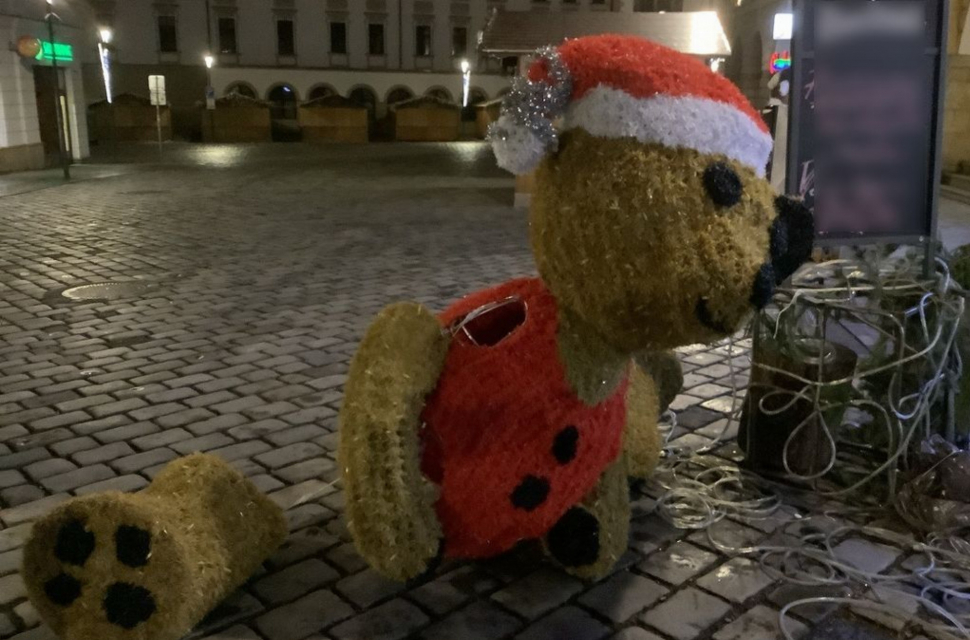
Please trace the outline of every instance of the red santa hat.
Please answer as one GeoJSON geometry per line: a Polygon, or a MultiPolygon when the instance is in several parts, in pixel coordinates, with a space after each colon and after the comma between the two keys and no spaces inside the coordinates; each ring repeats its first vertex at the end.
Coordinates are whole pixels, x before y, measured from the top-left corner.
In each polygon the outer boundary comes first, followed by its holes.
{"type": "Polygon", "coordinates": [[[706,154],[720,154],[743,164],[763,176],[773,141],[763,120],[736,86],[695,58],[635,36],[601,35],[568,40],[558,47],[541,49],[526,78],[516,78],[503,106],[502,116],[490,127],[489,136],[499,165],[517,175],[530,172],[547,153],[556,150],[557,130],[579,128],[602,138],[633,138],[643,142],[690,149],[706,154]],[[555,129],[552,122],[561,119],[555,129]]]}

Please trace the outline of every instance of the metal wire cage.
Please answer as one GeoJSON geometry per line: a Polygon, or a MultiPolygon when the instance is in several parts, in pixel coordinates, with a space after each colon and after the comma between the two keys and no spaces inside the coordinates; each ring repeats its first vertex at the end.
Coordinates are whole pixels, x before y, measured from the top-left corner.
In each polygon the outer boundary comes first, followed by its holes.
{"type": "Polygon", "coordinates": [[[927,269],[920,256],[900,252],[888,258],[837,260],[805,266],[754,321],[751,382],[743,405],[739,438],[749,469],[806,484],[833,497],[877,484],[881,491],[866,490],[869,498],[896,498],[900,474],[911,469],[910,457],[917,445],[934,435],[964,446],[970,433],[969,423],[955,419],[954,401],[963,365],[956,344],[964,308],[963,290],[951,279],[946,262],[938,258],[933,269],[927,269]]]}

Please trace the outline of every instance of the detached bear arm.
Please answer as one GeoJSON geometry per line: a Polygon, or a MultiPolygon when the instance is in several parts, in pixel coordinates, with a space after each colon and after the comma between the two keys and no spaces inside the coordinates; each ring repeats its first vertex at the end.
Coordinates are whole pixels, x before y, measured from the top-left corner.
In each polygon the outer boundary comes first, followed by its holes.
{"type": "Polygon", "coordinates": [[[442,532],[434,511],[434,487],[421,473],[420,439],[419,432],[425,399],[435,388],[444,363],[449,341],[434,314],[417,304],[400,302],[384,309],[369,328],[351,364],[340,419],[340,459],[343,475],[348,526],[359,552],[376,570],[392,579],[405,580],[421,574],[438,554],[442,532]]]}

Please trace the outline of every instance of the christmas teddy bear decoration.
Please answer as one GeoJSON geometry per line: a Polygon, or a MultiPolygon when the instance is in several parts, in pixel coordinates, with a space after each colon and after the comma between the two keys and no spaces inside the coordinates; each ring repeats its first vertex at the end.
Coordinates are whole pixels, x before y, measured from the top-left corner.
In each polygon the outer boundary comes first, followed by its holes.
{"type": "Polygon", "coordinates": [[[775,287],[809,257],[813,236],[812,216],[801,204],[773,193],[763,173],[773,141],[759,116],[734,85],[695,59],[637,37],[602,35],[576,39],[539,51],[527,77],[517,80],[490,135],[499,165],[517,174],[536,170],[530,221],[532,246],[540,278],[521,278],[467,296],[437,316],[418,304],[398,302],[380,313],[367,332],[351,365],[341,417],[340,451],[349,529],[361,554],[378,572],[403,581],[425,573],[438,557],[480,558],[498,555],[523,540],[540,540],[549,556],[568,571],[587,578],[604,575],[628,546],[630,477],[648,477],[660,457],[657,418],[681,386],[679,364],[665,349],[717,339],[735,332],[752,310],[766,305],[775,287]]]}

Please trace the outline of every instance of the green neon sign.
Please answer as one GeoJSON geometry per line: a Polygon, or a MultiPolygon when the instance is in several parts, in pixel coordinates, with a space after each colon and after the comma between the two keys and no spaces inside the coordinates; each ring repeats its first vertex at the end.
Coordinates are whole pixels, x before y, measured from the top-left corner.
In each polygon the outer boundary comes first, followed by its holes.
{"type": "Polygon", "coordinates": [[[61,62],[71,62],[74,60],[73,53],[73,49],[72,45],[65,43],[45,41],[40,41],[41,49],[34,58],[40,61],[53,60],[56,56],[56,61],[61,62]]]}

